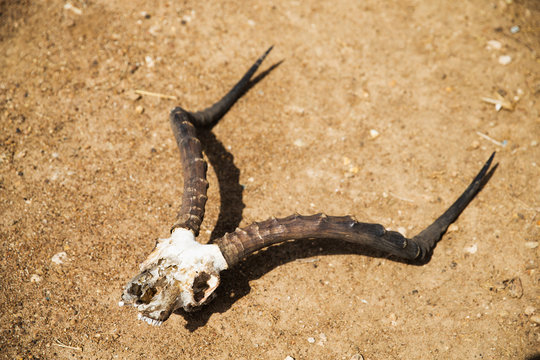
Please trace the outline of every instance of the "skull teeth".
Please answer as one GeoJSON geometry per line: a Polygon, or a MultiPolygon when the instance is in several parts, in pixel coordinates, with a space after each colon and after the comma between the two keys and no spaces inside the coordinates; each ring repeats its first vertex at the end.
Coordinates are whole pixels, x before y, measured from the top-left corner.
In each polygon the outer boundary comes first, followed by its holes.
{"type": "Polygon", "coordinates": [[[160,326],[163,322],[163,321],[152,319],[143,315],[139,313],[138,316],[138,318],[139,320],[147,322],[149,325],[156,326],[160,326]]]}

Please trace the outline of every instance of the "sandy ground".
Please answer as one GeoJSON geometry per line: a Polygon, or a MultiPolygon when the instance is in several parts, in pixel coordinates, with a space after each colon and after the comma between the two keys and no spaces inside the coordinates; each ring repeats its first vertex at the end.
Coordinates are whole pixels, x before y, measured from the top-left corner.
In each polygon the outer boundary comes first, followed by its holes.
{"type": "Polygon", "coordinates": [[[0,1],[0,259],[0,357],[11,359],[286,359],[530,359],[540,357],[540,61],[540,3],[536,1],[288,1],[216,2],[194,1],[4,1],[0,1]],[[309,240],[270,248],[247,259],[240,267],[225,273],[216,299],[200,313],[173,315],[161,328],[137,321],[135,309],[117,307],[121,291],[159,237],[166,237],[180,204],[183,177],[178,152],[168,122],[168,111],[176,105],[195,110],[208,106],[228,90],[271,43],[276,47],[260,69],[280,63],[239,101],[203,141],[210,164],[207,213],[200,237],[202,242],[258,220],[300,213],[348,214],[414,235],[442,212],[466,186],[493,150],[499,166],[493,178],[438,245],[430,264],[415,267],[346,243],[309,240]],[[175,96],[176,100],[134,94],[137,89],[175,96]],[[483,97],[503,102],[500,112],[483,97]]]}

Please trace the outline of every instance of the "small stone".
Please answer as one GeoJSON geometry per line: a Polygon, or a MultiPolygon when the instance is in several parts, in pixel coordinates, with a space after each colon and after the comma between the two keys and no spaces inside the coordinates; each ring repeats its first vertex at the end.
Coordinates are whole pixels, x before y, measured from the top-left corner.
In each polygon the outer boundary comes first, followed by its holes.
{"type": "Polygon", "coordinates": [[[324,344],[327,340],[327,338],[325,334],[324,333],[320,333],[319,335],[319,339],[320,339],[318,343],[318,345],[324,345],[324,344]]]}
{"type": "Polygon", "coordinates": [[[529,242],[525,242],[525,247],[530,249],[534,249],[538,247],[539,243],[536,241],[527,241],[529,242]]]}
{"type": "Polygon", "coordinates": [[[161,26],[158,24],[154,24],[156,25],[151,26],[148,31],[152,36],[158,36],[158,35],[161,30],[161,26]]]}
{"type": "Polygon", "coordinates": [[[303,147],[305,145],[303,141],[300,139],[298,139],[294,141],[294,145],[298,147],[303,147]]]}
{"type": "Polygon", "coordinates": [[[53,255],[53,257],[51,259],[52,262],[56,264],[60,264],[65,263],[63,262],[67,260],[67,253],[63,251],[53,255]]]}
{"type": "Polygon", "coordinates": [[[477,244],[473,244],[473,245],[467,247],[466,246],[464,250],[468,253],[473,254],[475,254],[478,250],[477,244]]]}
{"type": "Polygon", "coordinates": [[[24,150],[20,152],[15,155],[14,158],[18,160],[19,159],[21,159],[25,157],[26,155],[26,150],[24,150]]]}
{"type": "Polygon", "coordinates": [[[370,132],[370,137],[373,139],[377,138],[380,134],[377,130],[373,129],[371,129],[370,132]]]}
{"type": "Polygon", "coordinates": [[[32,274],[30,278],[30,282],[34,283],[38,283],[41,282],[42,278],[38,275],[36,274],[32,274]]]}
{"type": "Polygon", "coordinates": [[[459,228],[456,224],[452,224],[448,227],[447,232],[447,233],[452,232],[458,231],[459,229],[459,228]]]}
{"type": "Polygon", "coordinates": [[[498,60],[498,62],[502,65],[506,65],[510,64],[512,60],[511,56],[507,55],[501,55],[498,60]]]}
{"type": "Polygon", "coordinates": [[[520,27],[517,25],[515,25],[511,27],[510,30],[511,33],[514,34],[518,33],[520,31],[520,27]]]}
{"type": "Polygon", "coordinates": [[[502,48],[502,44],[499,41],[495,40],[489,40],[487,43],[487,49],[490,50],[498,50],[502,48]]]}
{"type": "Polygon", "coordinates": [[[288,356],[284,359],[287,360],[295,360],[292,356],[288,356]]]}
{"type": "Polygon", "coordinates": [[[480,142],[478,140],[474,140],[471,145],[473,149],[478,149],[480,145],[480,142]]]}
{"type": "Polygon", "coordinates": [[[525,315],[528,315],[529,316],[534,314],[536,310],[535,307],[531,306],[527,306],[524,311],[525,315]]]}
{"type": "Polygon", "coordinates": [[[252,20],[250,18],[247,22],[249,26],[254,27],[256,23],[252,20]]]}
{"type": "Polygon", "coordinates": [[[315,339],[313,337],[309,337],[307,340],[308,342],[312,344],[315,343],[315,339]]]}
{"type": "Polygon", "coordinates": [[[538,145],[538,141],[534,140],[532,142],[531,140],[530,146],[532,147],[536,147],[538,145]]]}
{"type": "Polygon", "coordinates": [[[530,321],[536,324],[540,324],[540,315],[534,315],[530,317],[530,321]]]}
{"type": "Polygon", "coordinates": [[[152,57],[150,56],[145,56],[145,62],[148,67],[154,67],[155,63],[152,57]]]}
{"type": "Polygon", "coordinates": [[[522,283],[519,277],[516,277],[509,280],[507,280],[503,281],[504,286],[505,285],[509,295],[510,296],[514,298],[521,298],[523,295],[523,290],[522,283]]]}
{"type": "Polygon", "coordinates": [[[364,359],[363,355],[359,354],[357,354],[353,355],[350,359],[351,360],[364,360],[364,359]]]}
{"type": "Polygon", "coordinates": [[[82,14],[82,10],[74,6],[70,3],[69,2],[65,4],[64,7],[65,10],[69,10],[78,15],[80,15],[82,14]]]}
{"type": "Polygon", "coordinates": [[[142,105],[138,105],[135,109],[135,111],[139,114],[143,114],[145,109],[144,108],[142,105]]]}
{"type": "Polygon", "coordinates": [[[285,107],[285,112],[289,113],[304,114],[305,111],[304,108],[294,105],[290,105],[285,107]]]}

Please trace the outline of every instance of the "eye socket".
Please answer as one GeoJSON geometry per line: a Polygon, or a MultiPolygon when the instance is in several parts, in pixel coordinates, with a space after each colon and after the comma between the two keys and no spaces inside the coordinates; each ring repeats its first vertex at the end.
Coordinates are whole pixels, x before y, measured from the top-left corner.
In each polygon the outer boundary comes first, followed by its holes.
{"type": "Polygon", "coordinates": [[[142,286],[136,283],[132,283],[127,292],[131,295],[137,297],[139,297],[142,293],[142,286]]]}
{"type": "Polygon", "coordinates": [[[203,272],[196,276],[193,283],[193,293],[194,299],[197,303],[204,299],[206,290],[210,288],[208,282],[211,278],[212,277],[208,274],[209,273],[203,272]]]}
{"type": "Polygon", "coordinates": [[[152,299],[157,292],[157,291],[155,288],[151,287],[146,290],[142,296],[141,295],[138,301],[137,299],[137,303],[139,304],[143,303],[146,304],[150,303],[152,299]]]}

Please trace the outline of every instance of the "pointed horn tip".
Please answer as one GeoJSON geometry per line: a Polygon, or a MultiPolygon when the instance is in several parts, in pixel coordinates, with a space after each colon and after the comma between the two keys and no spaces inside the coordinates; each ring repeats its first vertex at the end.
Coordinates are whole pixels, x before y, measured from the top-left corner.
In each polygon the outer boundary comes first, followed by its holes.
{"type": "Polygon", "coordinates": [[[496,155],[496,151],[494,151],[490,156],[489,158],[484,165],[480,172],[480,174],[485,174],[491,166],[493,160],[495,155],[496,155]]]}
{"type": "Polygon", "coordinates": [[[265,52],[262,56],[261,55],[260,61],[264,60],[266,57],[271,51],[274,47],[274,45],[271,45],[265,52]]]}
{"type": "Polygon", "coordinates": [[[489,159],[488,158],[488,163],[491,163],[494,158],[495,154],[496,156],[496,151],[493,151],[489,159]]]}

